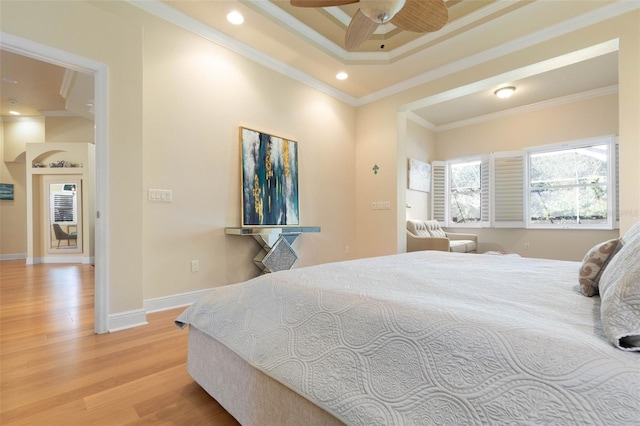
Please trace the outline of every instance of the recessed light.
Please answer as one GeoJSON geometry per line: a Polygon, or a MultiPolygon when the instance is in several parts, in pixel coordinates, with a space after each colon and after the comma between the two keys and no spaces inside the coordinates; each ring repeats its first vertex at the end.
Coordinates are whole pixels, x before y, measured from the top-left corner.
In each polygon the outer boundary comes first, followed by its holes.
{"type": "Polygon", "coordinates": [[[514,92],[515,91],[515,87],[511,86],[507,87],[501,88],[494,92],[497,97],[503,99],[509,98],[514,92]]]}
{"type": "Polygon", "coordinates": [[[22,115],[18,112],[13,110],[10,110],[9,113],[11,115],[17,115],[15,116],[22,115]]]}
{"type": "Polygon", "coordinates": [[[339,72],[336,76],[337,79],[340,80],[344,80],[348,78],[348,74],[345,72],[339,72]]]}
{"type": "Polygon", "coordinates": [[[229,22],[235,25],[240,25],[244,22],[244,18],[243,15],[236,11],[233,11],[228,13],[226,17],[228,21],[229,22]]]}

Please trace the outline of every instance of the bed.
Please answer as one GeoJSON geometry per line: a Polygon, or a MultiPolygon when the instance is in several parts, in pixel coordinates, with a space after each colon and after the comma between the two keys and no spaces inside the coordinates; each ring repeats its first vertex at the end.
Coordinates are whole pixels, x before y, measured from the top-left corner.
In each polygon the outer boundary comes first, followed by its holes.
{"type": "Polygon", "coordinates": [[[182,327],[189,325],[188,373],[243,425],[323,425],[504,424],[605,425],[638,424],[640,418],[640,225],[624,238],[605,262],[586,257],[582,263],[520,257],[516,255],[488,255],[424,251],[321,265],[263,275],[246,282],[217,288],[182,313],[175,322],[182,327]],[[592,279],[597,268],[600,297],[586,297],[577,276],[586,268],[592,279]]]}

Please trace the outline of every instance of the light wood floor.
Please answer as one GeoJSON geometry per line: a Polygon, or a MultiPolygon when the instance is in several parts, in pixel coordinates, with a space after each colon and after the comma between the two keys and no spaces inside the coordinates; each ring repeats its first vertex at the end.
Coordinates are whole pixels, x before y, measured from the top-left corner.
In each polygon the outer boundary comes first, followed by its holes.
{"type": "Polygon", "coordinates": [[[179,330],[172,322],[182,309],[148,315],[149,325],[104,335],[93,334],[93,314],[94,275],[91,265],[25,265],[24,260],[0,262],[0,422],[1,426],[20,425],[97,425],[101,426],[154,424],[177,425],[239,425],[226,411],[191,379],[186,370],[187,330],[179,330]]]}

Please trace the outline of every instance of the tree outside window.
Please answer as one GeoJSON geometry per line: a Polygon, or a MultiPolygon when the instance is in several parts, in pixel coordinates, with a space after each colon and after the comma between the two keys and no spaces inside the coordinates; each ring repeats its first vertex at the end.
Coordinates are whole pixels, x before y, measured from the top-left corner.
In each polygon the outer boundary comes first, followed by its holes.
{"type": "Polygon", "coordinates": [[[585,147],[531,154],[529,166],[529,203],[530,223],[535,224],[553,224],[557,225],[570,224],[608,224],[608,199],[607,186],[608,166],[607,162],[609,145],[603,144],[585,147]]]}
{"type": "Polygon", "coordinates": [[[450,202],[451,220],[455,223],[464,223],[477,222],[481,221],[482,216],[481,201],[482,188],[481,163],[480,161],[471,161],[473,162],[457,163],[451,164],[450,173],[450,202]]]}

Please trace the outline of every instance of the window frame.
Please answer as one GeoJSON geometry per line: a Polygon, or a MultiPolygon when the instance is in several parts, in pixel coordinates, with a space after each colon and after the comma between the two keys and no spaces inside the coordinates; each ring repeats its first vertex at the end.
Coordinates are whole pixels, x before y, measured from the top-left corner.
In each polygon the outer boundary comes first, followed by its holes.
{"type": "Polygon", "coordinates": [[[617,228],[617,202],[616,155],[618,138],[610,135],[548,145],[534,147],[526,149],[525,182],[524,188],[526,229],[546,229],[611,230],[617,228]],[[606,223],[598,224],[589,224],[567,223],[558,224],[540,223],[533,223],[531,219],[531,203],[530,199],[531,183],[531,156],[543,153],[550,153],[573,150],[591,147],[599,145],[607,145],[607,169],[606,173],[607,179],[606,185],[607,197],[607,218],[606,223]]]}
{"type": "Polygon", "coordinates": [[[490,156],[486,154],[454,159],[446,161],[434,161],[432,164],[432,182],[434,186],[432,192],[432,217],[440,222],[442,226],[460,228],[483,228],[490,227],[491,209],[490,205],[491,199],[490,195],[491,187],[490,156]],[[480,181],[481,185],[480,190],[481,217],[480,221],[476,221],[464,223],[460,223],[452,221],[451,196],[452,192],[451,190],[452,166],[467,163],[472,163],[479,162],[481,171],[480,181]],[[444,178],[444,182],[437,188],[437,182],[444,178]],[[441,206],[438,214],[434,209],[437,206],[441,206]],[[441,197],[441,200],[433,200],[437,197],[441,197]],[[445,176],[435,176],[439,173],[445,176]],[[438,192],[443,189],[443,193],[438,192]],[[484,172],[486,176],[481,175],[484,172]]]}

